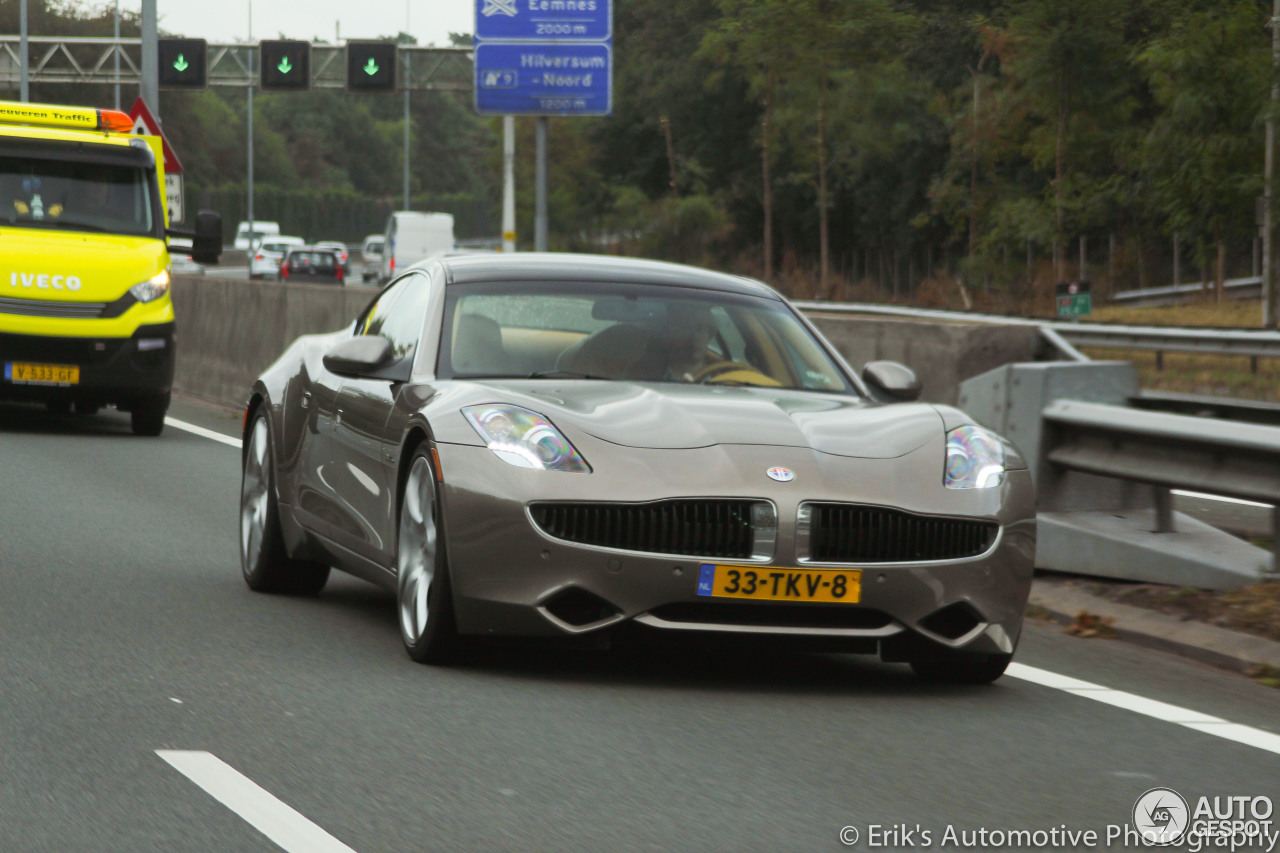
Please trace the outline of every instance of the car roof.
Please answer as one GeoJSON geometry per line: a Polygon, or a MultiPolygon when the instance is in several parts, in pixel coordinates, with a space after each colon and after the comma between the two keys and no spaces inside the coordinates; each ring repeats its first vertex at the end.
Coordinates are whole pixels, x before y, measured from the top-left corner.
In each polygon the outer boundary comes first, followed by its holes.
{"type": "Polygon", "coordinates": [[[779,300],[777,292],[762,282],[749,278],[675,263],[613,256],[566,253],[519,253],[507,254],[483,252],[442,257],[437,260],[445,269],[448,284],[482,281],[519,281],[544,280],[599,281],[616,280],[637,283],[680,286],[724,291],[779,300]]]}

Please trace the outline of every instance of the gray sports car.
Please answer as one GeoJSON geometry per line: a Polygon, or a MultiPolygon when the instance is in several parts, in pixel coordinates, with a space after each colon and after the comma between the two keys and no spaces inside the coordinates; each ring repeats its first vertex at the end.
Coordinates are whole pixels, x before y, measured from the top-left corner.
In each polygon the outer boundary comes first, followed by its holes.
{"type": "Polygon", "coordinates": [[[253,590],[316,594],[334,566],[395,591],[403,644],[417,662],[446,662],[466,640],[485,636],[586,637],[623,631],[748,637],[827,650],[877,653],[933,680],[987,682],[1003,674],[1019,639],[1035,554],[1034,496],[1028,467],[1011,445],[952,407],[912,402],[920,386],[911,370],[890,362],[871,362],[859,376],[787,301],[758,281],[673,264],[581,255],[523,254],[454,257],[422,263],[391,282],[346,330],[298,339],[255,383],[246,409],[240,535],[243,575],[253,590]]]}

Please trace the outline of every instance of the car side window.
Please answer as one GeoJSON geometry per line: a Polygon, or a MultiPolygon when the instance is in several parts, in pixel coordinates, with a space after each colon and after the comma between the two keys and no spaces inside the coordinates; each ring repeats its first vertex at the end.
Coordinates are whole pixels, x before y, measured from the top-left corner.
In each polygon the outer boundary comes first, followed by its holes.
{"type": "Polygon", "coordinates": [[[390,342],[397,359],[405,359],[413,355],[421,333],[425,308],[429,292],[427,277],[417,272],[400,279],[382,293],[357,324],[358,334],[382,336],[390,342]]]}
{"type": "Polygon", "coordinates": [[[395,301],[379,333],[389,341],[397,359],[405,359],[412,358],[421,335],[429,290],[427,276],[416,274],[408,277],[408,281],[400,296],[395,301]]]}

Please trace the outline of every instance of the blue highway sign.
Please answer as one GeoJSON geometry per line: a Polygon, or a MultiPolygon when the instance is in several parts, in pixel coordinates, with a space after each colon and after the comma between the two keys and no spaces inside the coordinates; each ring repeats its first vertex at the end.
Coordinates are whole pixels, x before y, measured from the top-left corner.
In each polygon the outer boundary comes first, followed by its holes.
{"type": "Polygon", "coordinates": [[[528,42],[564,41],[605,41],[612,37],[611,0],[477,0],[477,7],[475,39],[477,43],[497,40],[528,42]]]}
{"type": "Polygon", "coordinates": [[[609,44],[573,43],[532,44],[480,43],[475,48],[475,88],[477,113],[489,115],[528,115],[603,116],[611,113],[612,50],[609,44]]]}

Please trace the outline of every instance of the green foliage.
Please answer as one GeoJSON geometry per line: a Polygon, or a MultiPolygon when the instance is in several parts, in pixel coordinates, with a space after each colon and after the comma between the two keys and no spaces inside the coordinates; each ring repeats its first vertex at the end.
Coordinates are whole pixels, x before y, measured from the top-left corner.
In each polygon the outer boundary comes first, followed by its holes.
{"type": "MultiPolygon", "coordinates": [[[[614,112],[609,118],[549,120],[549,217],[552,248],[632,252],[723,266],[761,257],[767,203],[774,261],[802,272],[819,265],[824,245],[834,267],[857,279],[867,273],[887,290],[911,269],[919,279],[948,259],[950,268],[994,286],[1025,287],[1028,245],[1041,259],[1083,235],[1100,247],[1114,234],[1129,271],[1153,277],[1151,256],[1175,230],[1199,257],[1220,236],[1247,256],[1262,165],[1263,127],[1272,79],[1266,0],[681,0],[627,0],[615,4],[614,112]]],[[[262,94],[255,98],[255,213],[310,238],[354,239],[382,228],[387,212],[403,205],[404,98],[318,90],[302,94],[262,94]]],[[[501,120],[474,116],[469,94],[429,91],[410,95],[410,190],[415,208],[451,211],[460,237],[496,236],[500,228],[501,120]]],[[[230,227],[245,215],[245,91],[215,88],[203,93],[163,92],[160,106],[167,132],[186,167],[189,205],[219,207],[230,227]]],[[[63,0],[29,0],[34,35],[109,36],[111,9],[63,0]]],[[[522,249],[533,244],[534,119],[517,123],[517,228],[522,249]]],[[[33,86],[36,100],[110,106],[110,86],[33,86]]],[[[17,0],[0,0],[0,31],[17,32],[17,0]]],[[[137,14],[125,12],[123,34],[137,35],[137,14]]]]}
{"type": "Polygon", "coordinates": [[[1261,191],[1258,165],[1263,159],[1263,141],[1260,129],[1271,71],[1269,38],[1259,25],[1257,4],[1246,0],[1215,4],[1213,9],[1188,9],[1176,17],[1166,32],[1151,41],[1137,58],[1159,110],[1145,141],[1142,164],[1154,205],[1172,227],[1187,233],[1225,231],[1236,235],[1249,233],[1253,222],[1253,198],[1261,191]]]}

